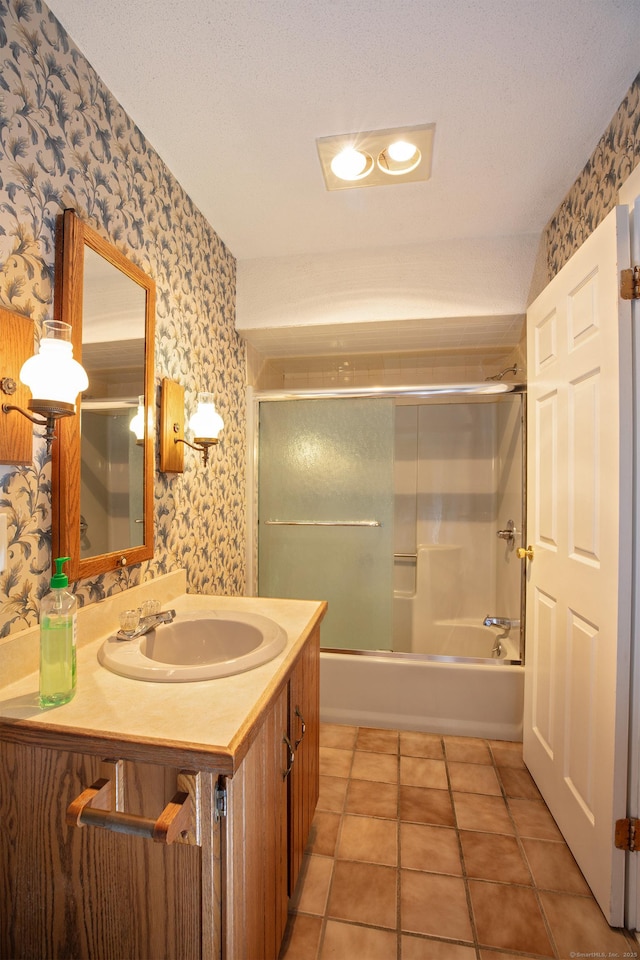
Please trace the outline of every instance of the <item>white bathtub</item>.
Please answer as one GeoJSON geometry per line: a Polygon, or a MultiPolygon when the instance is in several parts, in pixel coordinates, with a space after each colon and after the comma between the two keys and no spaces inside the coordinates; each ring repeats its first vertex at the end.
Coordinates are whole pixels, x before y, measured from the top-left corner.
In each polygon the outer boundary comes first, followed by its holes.
{"type": "Polygon", "coordinates": [[[522,665],[509,665],[499,660],[485,662],[450,662],[412,654],[376,654],[321,652],[320,703],[321,720],[325,722],[374,727],[411,730],[506,740],[522,740],[522,731],[524,669],[522,665]]]}

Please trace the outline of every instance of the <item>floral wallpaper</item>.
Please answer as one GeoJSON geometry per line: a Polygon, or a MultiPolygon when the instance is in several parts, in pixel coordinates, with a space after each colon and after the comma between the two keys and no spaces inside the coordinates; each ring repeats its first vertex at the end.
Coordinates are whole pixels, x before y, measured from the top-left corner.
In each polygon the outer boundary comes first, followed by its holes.
{"type": "Polygon", "coordinates": [[[615,205],[620,187],[628,177],[640,159],[640,74],[638,74],[627,94],[582,171],[548,224],[545,233],[548,280],[552,279],[615,205]]]}
{"type": "MultiPolygon", "coordinates": [[[[34,319],[36,330],[52,315],[55,231],[57,215],[68,206],[156,279],[157,297],[155,360],[156,387],[167,376],[184,385],[187,417],[194,411],[197,390],[213,391],[226,426],[205,470],[198,453],[185,448],[185,474],[155,474],[155,555],[151,562],[79,582],[72,587],[85,604],[160,574],[185,566],[189,590],[207,593],[244,593],[245,494],[244,349],[235,329],[235,260],[128,115],[115,100],[42,0],[0,0],[0,305],[34,319]]],[[[44,443],[34,433],[34,458],[30,467],[0,465],[0,510],[8,515],[9,565],[0,578],[0,637],[37,622],[40,598],[47,592],[51,565],[51,469],[44,443]]]]}

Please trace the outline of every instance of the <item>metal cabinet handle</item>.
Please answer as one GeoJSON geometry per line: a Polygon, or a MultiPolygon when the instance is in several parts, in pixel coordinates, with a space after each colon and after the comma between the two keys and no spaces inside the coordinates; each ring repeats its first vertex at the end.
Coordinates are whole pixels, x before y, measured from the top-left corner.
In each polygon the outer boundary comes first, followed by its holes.
{"type": "Polygon", "coordinates": [[[112,780],[100,778],[73,800],[67,809],[65,818],[68,825],[82,827],[90,825],[116,832],[139,836],[161,843],[167,844],[186,839],[191,823],[191,798],[188,792],[178,791],[164,809],[156,820],[116,811],[112,807],[112,780]]]}
{"type": "Polygon", "coordinates": [[[295,749],[297,750],[303,739],[306,733],[306,726],[304,718],[300,710],[299,706],[296,706],[295,711],[295,715],[301,722],[301,734],[299,738],[295,740],[295,749]]]}
{"type": "Polygon", "coordinates": [[[287,778],[291,772],[295,757],[294,749],[290,740],[287,734],[284,734],[282,742],[286,744],[288,749],[289,757],[289,762],[286,770],[285,770],[282,775],[284,781],[287,778]]]}

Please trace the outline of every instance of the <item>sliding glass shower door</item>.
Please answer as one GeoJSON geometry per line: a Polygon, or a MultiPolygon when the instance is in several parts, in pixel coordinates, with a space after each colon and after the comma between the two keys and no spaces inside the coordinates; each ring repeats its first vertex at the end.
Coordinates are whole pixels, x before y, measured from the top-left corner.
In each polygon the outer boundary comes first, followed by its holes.
{"type": "Polygon", "coordinates": [[[258,595],[329,601],[329,610],[322,629],[322,647],[341,649],[391,649],[392,632],[393,568],[393,401],[386,399],[318,399],[261,402],[259,422],[258,595]]]}

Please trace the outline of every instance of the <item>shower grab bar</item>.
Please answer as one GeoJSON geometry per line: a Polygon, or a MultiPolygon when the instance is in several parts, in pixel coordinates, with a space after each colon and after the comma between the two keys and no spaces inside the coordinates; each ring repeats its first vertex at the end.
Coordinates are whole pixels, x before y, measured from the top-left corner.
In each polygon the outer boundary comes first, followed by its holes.
{"type": "Polygon", "coordinates": [[[305,526],[345,526],[368,527],[382,527],[382,521],[368,520],[338,521],[299,521],[265,520],[264,525],[282,525],[305,526]]]}

